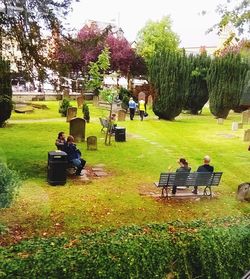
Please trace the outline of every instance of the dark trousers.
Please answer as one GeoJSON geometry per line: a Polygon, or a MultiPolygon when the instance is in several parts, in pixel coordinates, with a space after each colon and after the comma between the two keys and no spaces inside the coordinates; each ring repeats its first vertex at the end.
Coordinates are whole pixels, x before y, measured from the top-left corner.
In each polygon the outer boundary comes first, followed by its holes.
{"type": "Polygon", "coordinates": [[[129,108],[130,114],[130,120],[133,120],[135,113],[135,108],[129,108]]]}
{"type": "Polygon", "coordinates": [[[140,114],[141,122],[143,120],[144,114],[145,112],[141,110],[140,109],[140,114]]]}
{"type": "Polygon", "coordinates": [[[81,164],[82,165],[77,166],[76,175],[79,175],[84,167],[86,163],[86,161],[84,159],[80,158],[81,164]]]}

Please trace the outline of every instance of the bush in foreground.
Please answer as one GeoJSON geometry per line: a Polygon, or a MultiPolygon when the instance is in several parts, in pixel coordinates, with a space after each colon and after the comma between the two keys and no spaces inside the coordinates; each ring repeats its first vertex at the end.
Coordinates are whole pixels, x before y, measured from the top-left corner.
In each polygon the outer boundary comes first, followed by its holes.
{"type": "Polygon", "coordinates": [[[17,193],[17,190],[20,185],[20,179],[18,175],[15,171],[9,169],[6,164],[0,162],[0,208],[4,208],[10,206],[10,205],[17,193]]]}
{"type": "Polygon", "coordinates": [[[67,238],[32,239],[13,246],[0,248],[0,278],[104,278],[169,278],[203,278],[237,278],[241,278],[250,266],[250,225],[249,216],[238,218],[229,218],[207,222],[197,221],[190,223],[174,222],[166,224],[155,224],[142,227],[137,226],[86,234],[73,239],[67,238]]]}

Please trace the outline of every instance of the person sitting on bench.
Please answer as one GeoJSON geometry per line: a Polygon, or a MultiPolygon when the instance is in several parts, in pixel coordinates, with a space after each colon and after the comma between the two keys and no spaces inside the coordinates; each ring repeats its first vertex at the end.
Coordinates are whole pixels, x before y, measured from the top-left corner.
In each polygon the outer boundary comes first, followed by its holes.
{"type": "MultiPolygon", "coordinates": [[[[178,162],[180,165],[180,167],[175,171],[178,172],[185,172],[189,173],[191,171],[191,167],[188,166],[188,163],[185,158],[180,158],[178,162]]],[[[172,194],[176,194],[177,186],[173,186],[172,190],[172,194]]]]}
{"type": "Polygon", "coordinates": [[[66,143],[65,133],[64,132],[60,132],[59,131],[58,136],[56,140],[55,144],[58,150],[65,151],[65,147],[66,143]]]}
{"type": "MultiPolygon", "coordinates": [[[[211,172],[211,174],[214,170],[214,167],[209,164],[211,160],[211,159],[207,154],[204,158],[204,164],[198,167],[197,172],[211,172]]],[[[194,186],[194,190],[191,192],[195,194],[199,193],[197,191],[197,186],[194,186]]]]}
{"type": "Polygon", "coordinates": [[[85,160],[81,158],[81,153],[79,149],[77,148],[75,143],[74,142],[74,137],[71,135],[69,135],[65,146],[65,152],[67,153],[68,157],[68,161],[74,165],[77,168],[76,175],[79,176],[81,175],[81,172],[84,167],[86,163],[86,161],[85,160]]]}

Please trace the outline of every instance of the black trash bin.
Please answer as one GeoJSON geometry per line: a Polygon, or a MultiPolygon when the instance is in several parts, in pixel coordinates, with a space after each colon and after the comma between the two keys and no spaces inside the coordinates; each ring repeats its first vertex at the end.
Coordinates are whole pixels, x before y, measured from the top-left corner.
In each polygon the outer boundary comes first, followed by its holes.
{"type": "Polygon", "coordinates": [[[65,152],[58,150],[56,151],[52,151],[48,152],[48,169],[47,180],[50,185],[64,185],[66,182],[67,177],[67,173],[66,171],[68,162],[67,159],[67,155],[65,152]]]}
{"type": "Polygon", "coordinates": [[[116,127],[115,130],[115,141],[119,142],[123,142],[126,141],[126,129],[123,127],[116,127]]]}

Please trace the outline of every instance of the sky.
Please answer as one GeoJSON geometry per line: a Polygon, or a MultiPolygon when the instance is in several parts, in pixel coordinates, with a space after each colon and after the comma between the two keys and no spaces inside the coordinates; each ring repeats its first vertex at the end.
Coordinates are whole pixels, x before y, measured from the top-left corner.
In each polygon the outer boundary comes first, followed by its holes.
{"type": "Polygon", "coordinates": [[[178,34],[181,40],[180,47],[218,46],[219,42],[219,38],[215,32],[206,35],[205,32],[219,20],[219,15],[214,12],[218,4],[226,3],[226,0],[147,0],[149,1],[135,0],[80,0],[80,3],[74,3],[72,12],[68,18],[68,22],[70,22],[70,26],[78,30],[83,27],[86,20],[112,21],[121,27],[127,40],[132,43],[136,38],[138,31],[144,27],[148,20],[157,21],[161,20],[163,16],[170,15],[172,22],[172,30],[178,34]],[[206,14],[202,17],[201,12],[205,10],[206,14]]]}

